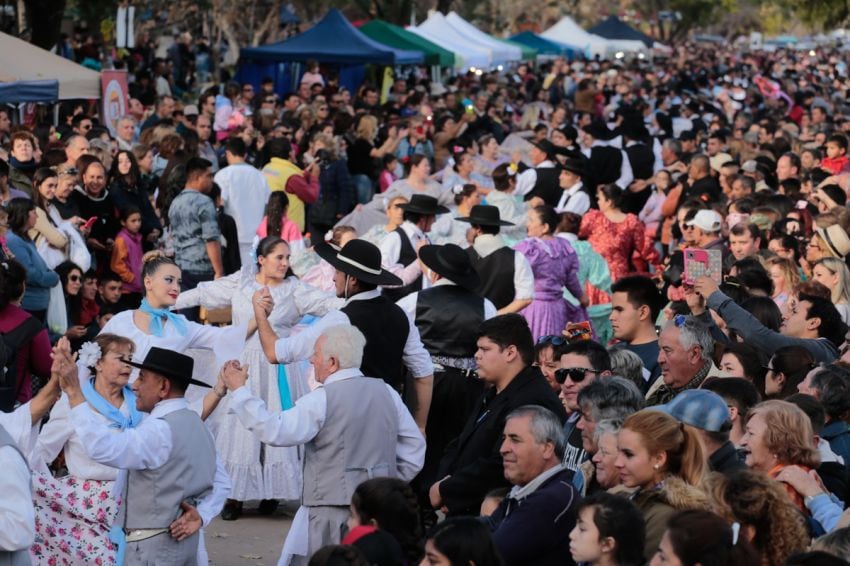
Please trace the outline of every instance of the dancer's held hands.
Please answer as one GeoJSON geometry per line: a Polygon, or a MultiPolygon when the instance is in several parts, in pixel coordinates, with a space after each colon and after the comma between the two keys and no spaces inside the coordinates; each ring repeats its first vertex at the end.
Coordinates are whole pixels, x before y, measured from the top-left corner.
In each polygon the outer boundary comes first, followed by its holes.
{"type": "Polygon", "coordinates": [[[254,293],[252,297],[252,302],[256,318],[257,317],[267,317],[272,311],[274,307],[274,301],[268,288],[269,287],[264,287],[254,293]]]}
{"type": "Polygon", "coordinates": [[[231,360],[226,362],[222,370],[221,377],[225,384],[228,390],[233,391],[245,385],[248,378],[248,372],[249,366],[247,365],[243,367],[238,360],[231,360]]]}
{"type": "Polygon", "coordinates": [[[69,402],[72,408],[83,401],[84,401],[79,380],[76,362],[76,355],[72,354],[70,343],[67,338],[63,337],[55,345],[52,352],[53,361],[51,367],[51,374],[58,377],[61,389],[68,395],[69,402]]]}

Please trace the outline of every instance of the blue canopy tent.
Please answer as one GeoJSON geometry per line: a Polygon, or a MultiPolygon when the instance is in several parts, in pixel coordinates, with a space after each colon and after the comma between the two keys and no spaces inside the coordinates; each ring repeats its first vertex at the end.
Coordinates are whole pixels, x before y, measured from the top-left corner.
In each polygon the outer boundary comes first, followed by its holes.
{"type": "Polygon", "coordinates": [[[597,35],[607,39],[620,40],[628,40],[639,41],[651,48],[654,42],[652,38],[625,23],[616,16],[612,15],[586,31],[590,33],[597,35]]]}
{"type": "Polygon", "coordinates": [[[565,56],[572,59],[581,54],[582,50],[576,47],[553,41],[529,31],[526,31],[507,38],[513,42],[518,43],[537,50],[539,56],[565,56]]]}
{"type": "Polygon", "coordinates": [[[421,64],[425,58],[422,52],[401,50],[376,42],[358,30],[336,9],[331,9],[323,19],[310,29],[288,40],[263,46],[242,49],[240,53],[240,64],[237,76],[240,81],[258,84],[263,76],[272,76],[275,80],[275,87],[278,92],[291,90],[294,83],[291,75],[292,69],[285,63],[301,63],[313,58],[320,63],[339,65],[340,83],[353,92],[360,83],[365,73],[364,64],[388,65],[421,64]]]}
{"type": "Polygon", "coordinates": [[[5,104],[16,104],[24,102],[48,103],[53,102],[59,99],[59,82],[56,80],[26,80],[6,83],[0,82],[0,103],[5,104]]]}

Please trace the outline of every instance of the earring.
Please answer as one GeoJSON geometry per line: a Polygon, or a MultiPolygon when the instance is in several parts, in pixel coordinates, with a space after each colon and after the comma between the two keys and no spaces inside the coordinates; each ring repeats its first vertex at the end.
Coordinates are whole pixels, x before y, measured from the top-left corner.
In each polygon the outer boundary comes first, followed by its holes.
{"type": "Polygon", "coordinates": [[[653,466],[655,470],[658,470],[659,469],[659,465],[657,464],[656,464],[653,466]]]}

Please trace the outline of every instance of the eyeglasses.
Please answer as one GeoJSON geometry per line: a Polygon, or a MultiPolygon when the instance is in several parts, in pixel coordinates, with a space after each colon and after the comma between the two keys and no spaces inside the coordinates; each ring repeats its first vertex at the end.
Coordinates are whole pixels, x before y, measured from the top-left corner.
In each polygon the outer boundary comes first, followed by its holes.
{"type": "Polygon", "coordinates": [[[599,373],[595,370],[590,368],[563,368],[556,370],[554,376],[557,383],[564,384],[568,376],[573,383],[581,383],[586,377],[587,373],[599,373]]]}
{"type": "Polygon", "coordinates": [[[540,345],[548,343],[554,346],[560,346],[566,343],[567,341],[566,337],[555,335],[547,335],[539,338],[536,345],[540,345]]]}

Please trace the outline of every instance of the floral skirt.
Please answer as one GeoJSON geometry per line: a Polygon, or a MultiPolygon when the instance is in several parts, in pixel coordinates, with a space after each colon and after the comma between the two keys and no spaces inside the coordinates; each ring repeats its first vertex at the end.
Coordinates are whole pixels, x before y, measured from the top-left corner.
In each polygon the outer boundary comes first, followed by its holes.
{"type": "Polygon", "coordinates": [[[30,552],[33,564],[53,566],[80,565],[115,565],[115,549],[107,537],[120,503],[111,497],[114,481],[87,480],[69,476],[58,478],[38,473],[33,473],[33,497],[36,515],[36,536],[30,552]]]}

